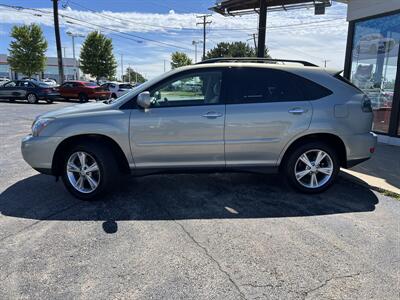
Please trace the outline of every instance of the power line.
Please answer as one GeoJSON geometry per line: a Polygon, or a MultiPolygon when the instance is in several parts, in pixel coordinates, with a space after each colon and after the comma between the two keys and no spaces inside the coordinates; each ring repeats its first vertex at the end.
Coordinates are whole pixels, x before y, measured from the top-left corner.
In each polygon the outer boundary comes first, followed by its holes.
{"type": "MultiPolygon", "coordinates": [[[[147,38],[133,34],[125,32],[120,31],[112,28],[96,24],[76,18],[68,16],[64,14],[59,14],[60,16],[83,23],[84,23],[101,28],[107,30],[116,32],[120,34],[129,36],[133,37],[137,39],[141,39],[149,42],[156,43],[161,45],[180,49],[188,51],[193,51],[193,49],[188,48],[172,44],[167,42],[159,41],[149,38],[147,38]]],[[[51,12],[33,8],[28,8],[20,6],[14,6],[2,4],[0,4],[0,6],[2,6],[12,8],[17,10],[18,11],[22,10],[20,9],[25,9],[34,11],[38,11],[42,13],[48,14],[51,13],[51,12]]]]}

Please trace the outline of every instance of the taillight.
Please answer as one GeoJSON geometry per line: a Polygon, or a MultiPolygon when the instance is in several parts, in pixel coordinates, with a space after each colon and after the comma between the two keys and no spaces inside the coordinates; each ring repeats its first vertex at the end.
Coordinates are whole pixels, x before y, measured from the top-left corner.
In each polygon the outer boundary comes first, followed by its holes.
{"type": "Polygon", "coordinates": [[[364,96],[364,97],[362,101],[362,111],[365,112],[372,112],[372,107],[371,100],[368,96],[364,96]]]}

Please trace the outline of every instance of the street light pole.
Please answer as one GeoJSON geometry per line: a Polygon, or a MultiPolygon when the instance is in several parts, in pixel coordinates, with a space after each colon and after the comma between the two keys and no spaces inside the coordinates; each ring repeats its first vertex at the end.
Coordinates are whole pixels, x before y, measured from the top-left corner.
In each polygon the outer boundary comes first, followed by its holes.
{"type": "Polygon", "coordinates": [[[202,41],[194,41],[193,39],[192,44],[193,45],[195,46],[195,63],[197,63],[197,45],[203,43],[202,41]]]}
{"type": "Polygon", "coordinates": [[[61,85],[64,81],[64,76],[63,63],[61,47],[61,42],[59,26],[58,11],[58,0],[52,0],[53,2],[53,16],[54,20],[55,36],[56,40],[57,56],[58,61],[59,79],[61,85]]]}
{"type": "Polygon", "coordinates": [[[76,60],[75,49],[75,37],[84,37],[84,35],[80,34],[75,34],[69,31],[68,30],[67,35],[71,36],[72,40],[72,44],[73,56],[75,72],[75,80],[78,80],[78,76],[76,60]]]}

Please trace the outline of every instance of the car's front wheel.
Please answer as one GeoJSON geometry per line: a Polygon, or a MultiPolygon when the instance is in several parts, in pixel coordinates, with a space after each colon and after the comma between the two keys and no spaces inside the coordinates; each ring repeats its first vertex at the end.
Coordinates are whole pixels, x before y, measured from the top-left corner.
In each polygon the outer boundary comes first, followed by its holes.
{"type": "Polygon", "coordinates": [[[112,152],[104,145],[92,142],[86,142],[71,148],[66,154],[64,158],[62,179],[67,189],[76,197],[83,200],[94,200],[113,187],[119,175],[118,165],[112,152]]]}
{"type": "Polygon", "coordinates": [[[312,142],[303,145],[291,152],[284,163],[283,171],[285,172],[286,177],[291,185],[298,190],[307,193],[319,193],[324,191],[330,187],[334,182],[340,169],[339,160],[334,148],[324,143],[316,142],[312,142]]]}
{"type": "Polygon", "coordinates": [[[86,94],[82,93],[80,94],[79,95],[79,100],[81,103],[86,102],[88,102],[88,96],[86,94]]]}

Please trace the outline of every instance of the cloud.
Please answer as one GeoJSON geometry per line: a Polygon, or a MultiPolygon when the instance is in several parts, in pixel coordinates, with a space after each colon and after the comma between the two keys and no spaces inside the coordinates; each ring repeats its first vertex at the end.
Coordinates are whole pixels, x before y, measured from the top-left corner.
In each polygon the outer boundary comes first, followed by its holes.
{"type": "MultiPolygon", "coordinates": [[[[96,12],[76,10],[70,8],[60,10],[60,25],[64,31],[86,34],[96,28],[113,38],[115,53],[124,53],[124,60],[141,68],[151,77],[163,71],[164,59],[169,59],[171,51],[182,50],[194,58],[194,48],[191,44],[193,40],[202,40],[202,28],[195,23],[199,21],[195,14],[183,13],[178,13],[172,10],[165,14],[130,12],[114,12],[108,11],[96,12]],[[165,43],[170,45],[160,44],[149,40],[165,43]]],[[[322,16],[314,16],[313,10],[306,9],[283,12],[272,12],[268,14],[267,33],[267,45],[274,57],[306,59],[321,65],[324,60],[330,60],[329,64],[338,68],[343,66],[344,55],[347,33],[347,23],[345,19],[345,12],[346,6],[341,4],[335,4],[322,16]]],[[[257,33],[258,15],[249,15],[238,17],[225,17],[214,13],[210,19],[212,23],[207,30],[207,49],[214,46],[220,41],[248,41],[253,46],[249,34],[257,33]]],[[[39,9],[43,12],[28,10],[16,10],[0,7],[0,24],[28,24],[33,22],[46,26],[53,26],[52,10],[48,8],[39,9]]]]}

